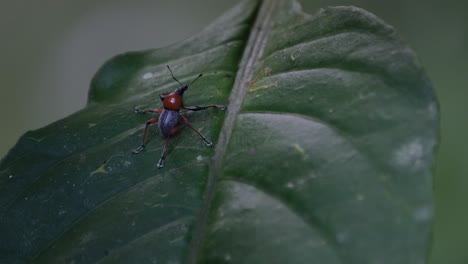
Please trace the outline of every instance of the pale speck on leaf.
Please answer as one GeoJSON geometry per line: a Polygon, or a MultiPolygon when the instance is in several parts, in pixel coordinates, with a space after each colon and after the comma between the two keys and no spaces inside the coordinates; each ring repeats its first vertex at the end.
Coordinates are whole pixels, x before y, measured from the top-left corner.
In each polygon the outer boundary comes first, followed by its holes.
{"type": "Polygon", "coordinates": [[[433,211],[431,207],[429,206],[424,206],[417,209],[413,212],[413,216],[416,221],[423,222],[427,221],[431,219],[433,215],[433,211]]]}
{"type": "Polygon", "coordinates": [[[141,77],[146,80],[147,79],[149,79],[153,77],[155,75],[153,73],[149,72],[147,73],[146,73],[141,77]]]}
{"type": "Polygon", "coordinates": [[[93,176],[95,174],[106,174],[108,173],[105,168],[105,165],[108,163],[104,163],[95,170],[90,173],[90,176],[93,176]]]}
{"type": "Polygon", "coordinates": [[[88,233],[83,234],[80,239],[79,242],[80,245],[83,245],[88,243],[96,239],[97,238],[95,234],[92,232],[86,232],[88,233]]]}
{"type": "Polygon", "coordinates": [[[349,235],[345,232],[341,232],[336,234],[336,239],[338,243],[343,243],[347,241],[349,237],[349,235]]]}
{"type": "Polygon", "coordinates": [[[362,194],[357,194],[356,196],[356,200],[359,201],[363,201],[365,198],[366,197],[362,194]]]}
{"type": "Polygon", "coordinates": [[[420,139],[416,139],[401,146],[394,152],[394,162],[399,166],[404,168],[408,168],[414,170],[420,169],[424,163],[423,157],[424,159],[424,147],[420,139]]]}
{"type": "Polygon", "coordinates": [[[304,149],[305,148],[303,148],[298,144],[296,143],[292,145],[296,151],[300,153],[302,155],[302,159],[305,160],[309,157],[306,153],[304,149]]]}

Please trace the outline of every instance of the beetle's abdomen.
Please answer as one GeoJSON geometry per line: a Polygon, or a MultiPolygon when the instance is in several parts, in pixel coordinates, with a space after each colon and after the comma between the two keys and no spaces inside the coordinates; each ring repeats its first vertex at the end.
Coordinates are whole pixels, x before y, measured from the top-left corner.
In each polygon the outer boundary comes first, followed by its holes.
{"type": "Polygon", "coordinates": [[[164,109],[160,115],[159,118],[158,122],[158,126],[163,136],[166,138],[170,137],[171,131],[172,128],[176,127],[178,123],[180,118],[179,111],[175,111],[164,109]]]}

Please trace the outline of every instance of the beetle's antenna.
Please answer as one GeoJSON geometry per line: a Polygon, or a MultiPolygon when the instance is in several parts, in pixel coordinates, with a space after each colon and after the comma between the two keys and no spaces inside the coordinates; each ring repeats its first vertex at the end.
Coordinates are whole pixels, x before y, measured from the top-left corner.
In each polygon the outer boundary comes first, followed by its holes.
{"type": "Polygon", "coordinates": [[[190,84],[189,86],[193,84],[193,83],[201,77],[203,76],[203,74],[199,74],[199,76],[194,79],[190,84]]]}
{"type": "Polygon", "coordinates": [[[167,67],[169,70],[172,76],[172,78],[182,86],[184,86],[182,83],[177,80],[173,74],[172,70],[170,68],[168,64],[167,67]]]}

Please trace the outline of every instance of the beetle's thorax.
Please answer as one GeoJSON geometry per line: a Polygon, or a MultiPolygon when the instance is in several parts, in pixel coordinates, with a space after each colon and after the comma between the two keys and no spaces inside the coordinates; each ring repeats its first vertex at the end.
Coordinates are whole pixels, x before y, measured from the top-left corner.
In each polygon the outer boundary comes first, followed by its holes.
{"type": "Polygon", "coordinates": [[[183,104],[182,95],[181,95],[176,92],[172,92],[164,97],[163,105],[164,109],[176,111],[179,111],[183,106],[183,104]]]}

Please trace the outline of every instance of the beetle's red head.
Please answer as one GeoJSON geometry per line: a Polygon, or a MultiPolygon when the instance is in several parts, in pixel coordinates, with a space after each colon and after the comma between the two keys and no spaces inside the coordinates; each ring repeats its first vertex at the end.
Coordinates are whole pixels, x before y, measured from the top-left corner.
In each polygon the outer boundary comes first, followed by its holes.
{"type": "MultiPolygon", "coordinates": [[[[173,79],[181,85],[181,86],[174,91],[175,92],[162,94],[161,93],[160,98],[163,102],[164,107],[165,109],[178,111],[179,110],[183,107],[183,104],[182,97],[185,91],[188,89],[189,85],[185,85],[178,81],[173,74],[171,69],[170,68],[168,64],[167,67],[169,70],[173,79]]],[[[194,83],[198,78],[199,78],[204,74],[201,74],[191,82],[190,85],[194,83]]]]}
{"type": "Polygon", "coordinates": [[[164,95],[164,97],[160,96],[163,101],[163,105],[164,109],[176,111],[179,111],[183,106],[183,104],[182,95],[177,92],[178,88],[176,91],[168,94],[164,95]]]}

